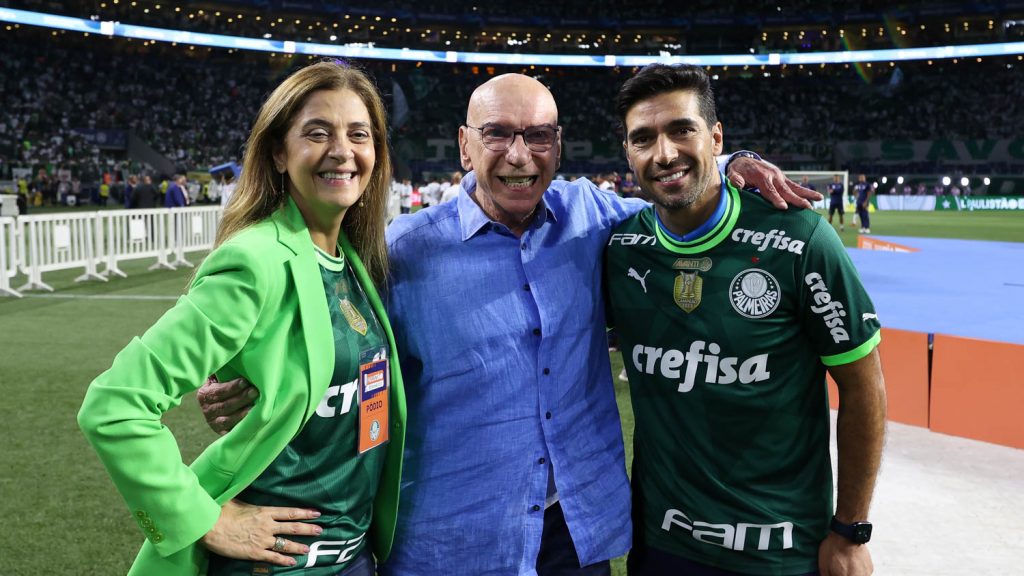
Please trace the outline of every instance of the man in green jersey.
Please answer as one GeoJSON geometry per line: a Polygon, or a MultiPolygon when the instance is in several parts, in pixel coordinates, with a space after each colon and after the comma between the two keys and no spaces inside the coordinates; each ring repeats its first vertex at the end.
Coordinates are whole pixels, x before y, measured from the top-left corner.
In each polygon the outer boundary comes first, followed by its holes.
{"type": "Polygon", "coordinates": [[[741,193],[723,178],[714,161],[724,142],[708,77],[700,67],[652,65],[622,85],[616,104],[625,133],[624,147],[636,179],[653,205],[622,223],[610,237],[606,255],[606,276],[611,308],[631,387],[636,426],[633,471],[634,544],[629,563],[631,575],[867,575],[874,570],[865,543],[871,534],[867,516],[883,445],[885,414],[885,391],[877,350],[881,329],[873,307],[835,231],[814,211],[779,212],[758,196],[741,193]],[[838,497],[834,512],[825,370],[837,381],[841,399],[838,428],[838,497]]]}

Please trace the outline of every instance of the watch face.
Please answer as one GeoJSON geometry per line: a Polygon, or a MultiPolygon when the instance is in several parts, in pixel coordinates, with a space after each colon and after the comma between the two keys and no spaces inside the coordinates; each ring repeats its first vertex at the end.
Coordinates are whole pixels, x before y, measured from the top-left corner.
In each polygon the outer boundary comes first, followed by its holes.
{"type": "Polygon", "coordinates": [[[853,525],[854,536],[854,540],[861,543],[868,542],[870,539],[872,531],[872,524],[865,522],[860,522],[853,525]]]}

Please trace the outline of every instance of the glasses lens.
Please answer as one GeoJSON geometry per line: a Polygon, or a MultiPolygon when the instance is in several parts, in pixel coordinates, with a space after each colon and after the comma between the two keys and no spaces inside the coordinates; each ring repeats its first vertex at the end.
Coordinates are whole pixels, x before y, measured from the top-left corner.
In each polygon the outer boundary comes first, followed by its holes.
{"type": "Polygon", "coordinates": [[[538,127],[531,127],[526,129],[523,134],[524,140],[529,148],[540,151],[545,150],[554,143],[556,136],[556,131],[549,127],[542,126],[538,127]]]}
{"type": "Polygon", "coordinates": [[[490,149],[499,150],[505,150],[510,146],[514,136],[514,132],[508,128],[500,127],[487,127],[482,130],[481,134],[484,145],[490,149]]]}
{"type": "Polygon", "coordinates": [[[509,128],[498,126],[489,126],[480,130],[481,138],[484,146],[491,150],[498,151],[504,151],[511,147],[517,134],[522,134],[524,142],[529,149],[538,152],[546,151],[553,145],[557,138],[557,130],[548,126],[536,126],[527,128],[521,132],[509,128]]]}

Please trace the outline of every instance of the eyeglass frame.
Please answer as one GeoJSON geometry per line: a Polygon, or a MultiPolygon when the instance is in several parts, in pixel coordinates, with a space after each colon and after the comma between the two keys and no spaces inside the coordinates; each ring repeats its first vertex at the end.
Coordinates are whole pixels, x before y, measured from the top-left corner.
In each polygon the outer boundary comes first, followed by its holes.
{"type": "Polygon", "coordinates": [[[558,141],[561,130],[561,126],[547,124],[543,124],[534,126],[529,126],[521,130],[511,130],[512,136],[507,145],[501,149],[495,149],[488,146],[484,140],[483,133],[484,129],[497,127],[506,128],[498,124],[486,124],[480,127],[471,126],[463,123],[463,127],[472,129],[478,132],[481,138],[481,142],[486,149],[495,152],[506,152],[512,147],[517,136],[521,136],[525,146],[532,152],[538,153],[542,153],[550,151],[558,141]],[[555,137],[551,144],[546,148],[542,150],[538,150],[532,147],[526,140],[526,132],[530,130],[541,128],[554,129],[555,137]]]}

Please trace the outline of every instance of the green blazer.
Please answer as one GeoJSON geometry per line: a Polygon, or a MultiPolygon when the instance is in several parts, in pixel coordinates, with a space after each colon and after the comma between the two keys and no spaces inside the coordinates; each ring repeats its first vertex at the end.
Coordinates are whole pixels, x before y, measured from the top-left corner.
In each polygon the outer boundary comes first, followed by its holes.
{"type": "MultiPolygon", "coordinates": [[[[249,486],[302,429],[329,387],[334,365],[334,341],[327,303],[312,241],[299,210],[292,200],[266,220],[247,228],[212,252],[203,262],[187,294],[140,338],[133,339],[116,357],[111,368],[91,382],[77,421],[96,451],[147,538],[129,574],[170,576],[206,574],[206,549],[198,542],[219,518],[221,505],[249,486]],[[250,413],[231,432],[215,440],[189,467],[184,464],[172,433],[160,423],[162,414],[180,403],[182,397],[200,386],[214,372],[222,380],[244,376],[261,392],[250,413]]],[[[343,233],[339,243],[383,326],[389,343],[392,390],[390,394],[391,436],[383,474],[374,505],[370,541],[378,562],[388,558],[394,535],[405,433],[405,397],[394,338],[380,298],[357,254],[343,233]]]]}

